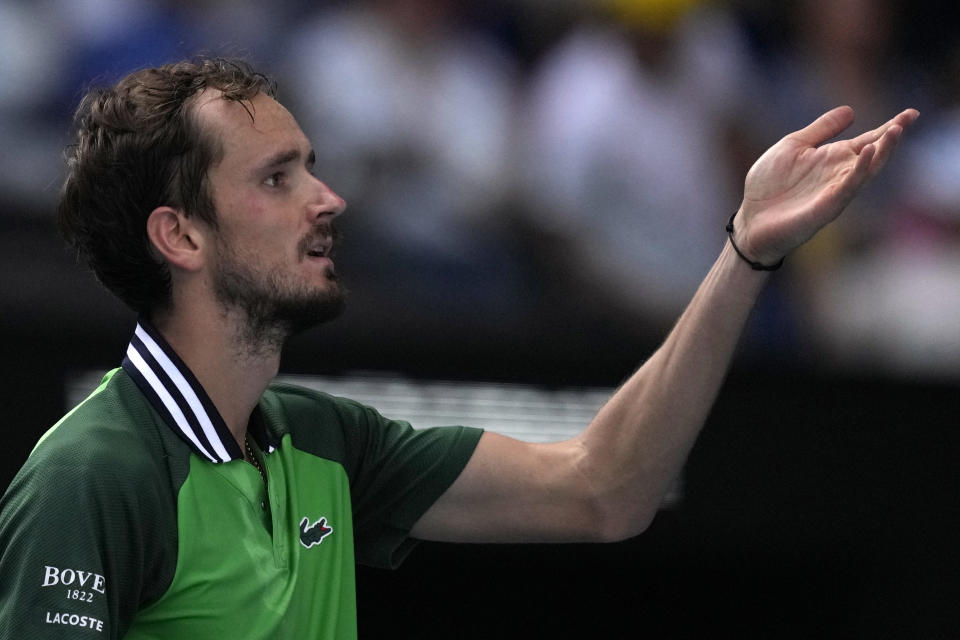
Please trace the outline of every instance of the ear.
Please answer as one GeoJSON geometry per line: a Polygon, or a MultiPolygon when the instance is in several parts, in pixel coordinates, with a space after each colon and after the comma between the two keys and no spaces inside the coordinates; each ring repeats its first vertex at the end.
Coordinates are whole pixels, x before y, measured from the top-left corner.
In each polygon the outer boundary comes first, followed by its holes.
{"type": "Polygon", "coordinates": [[[151,212],[147,221],[147,233],[154,249],[172,266],[188,271],[198,271],[206,261],[205,251],[208,244],[210,230],[203,223],[194,217],[188,217],[181,211],[168,206],[160,206],[151,212]]]}

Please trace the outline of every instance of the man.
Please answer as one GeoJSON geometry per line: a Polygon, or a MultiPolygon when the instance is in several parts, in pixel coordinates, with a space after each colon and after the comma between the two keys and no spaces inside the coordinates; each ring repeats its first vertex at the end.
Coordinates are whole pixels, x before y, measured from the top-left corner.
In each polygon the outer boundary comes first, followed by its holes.
{"type": "Polygon", "coordinates": [[[395,567],[418,539],[457,541],[614,541],[645,530],[705,419],[767,270],[838,215],[865,181],[877,173],[917,112],[906,110],[879,128],[852,139],[822,145],[853,122],[850,108],[837,108],[768,150],[748,173],[743,203],[729,226],[730,241],[662,347],[619,389],[580,436],[560,443],[530,444],[460,426],[416,431],[355,403],[272,382],[286,337],[339,313],[344,299],[330,255],[334,221],[346,204],[312,173],[313,151],[294,119],[273,97],[270,82],[241,63],[202,60],[136,72],[112,88],[87,95],[77,113],[78,133],[60,206],[61,225],[103,283],[142,315],[121,367],[107,375],[100,387],[42,438],[0,503],[0,635],[7,637],[247,638],[354,637],[354,561],[395,567]]]}

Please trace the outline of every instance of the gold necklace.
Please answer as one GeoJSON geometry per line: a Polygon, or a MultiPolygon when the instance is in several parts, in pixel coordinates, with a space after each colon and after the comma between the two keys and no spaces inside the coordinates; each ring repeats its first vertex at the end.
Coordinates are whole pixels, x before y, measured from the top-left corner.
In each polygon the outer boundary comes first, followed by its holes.
{"type": "Polygon", "coordinates": [[[265,486],[267,483],[267,478],[265,471],[262,467],[260,462],[254,454],[250,444],[249,433],[245,437],[245,445],[247,454],[250,459],[252,464],[258,471],[265,486]]]}

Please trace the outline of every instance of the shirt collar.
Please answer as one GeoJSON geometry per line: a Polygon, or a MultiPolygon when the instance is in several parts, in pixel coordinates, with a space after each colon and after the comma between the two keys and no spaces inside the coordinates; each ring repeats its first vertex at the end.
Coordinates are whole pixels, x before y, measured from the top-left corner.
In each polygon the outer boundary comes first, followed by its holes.
{"type": "MultiPolygon", "coordinates": [[[[172,430],[186,442],[196,454],[214,463],[225,462],[244,458],[244,453],[227,427],[221,415],[195,376],[157,330],[146,319],[140,318],[121,365],[172,430]]],[[[270,454],[276,447],[275,439],[257,415],[250,419],[249,432],[262,450],[270,454]]]]}

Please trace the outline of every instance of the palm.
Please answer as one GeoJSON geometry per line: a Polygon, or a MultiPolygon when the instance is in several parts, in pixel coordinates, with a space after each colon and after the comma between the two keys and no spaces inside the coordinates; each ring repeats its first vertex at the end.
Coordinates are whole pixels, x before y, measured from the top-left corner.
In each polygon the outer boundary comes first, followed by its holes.
{"type": "Polygon", "coordinates": [[[739,218],[743,233],[741,240],[752,256],[764,263],[775,261],[810,238],[815,232],[838,216],[865,182],[882,168],[905,126],[916,118],[917,112],[908,110],[876,129],[852,139],[823,144],[851,124],[854,112],[847,107],[840,107],[822,116],[805,129],[786,136],[761,156],[748,173],[739,218]]]}

